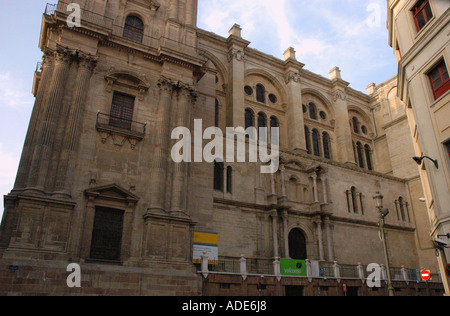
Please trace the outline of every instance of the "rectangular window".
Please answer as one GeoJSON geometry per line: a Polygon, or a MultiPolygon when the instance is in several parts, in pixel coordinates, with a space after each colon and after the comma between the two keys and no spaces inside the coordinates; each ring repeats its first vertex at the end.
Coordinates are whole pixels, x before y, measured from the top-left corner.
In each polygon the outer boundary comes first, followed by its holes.
{"type": "Polygon", "coordinates": [[[116,127],[124,129],[131,130],[134,108],[135,101],[135,97],[125,94],[117,92],[114,92],[110,116],[111,116],[110,121],[110,126],[116,127]]]}
{"type": "Polygon", "coordinates": [[[416,26],[418,32],[426,25],[433,16],[433,15],[429,1],[430,0],[419,0],[415,6],[413,7],[412,12],[416,26]]]}
{"type": "Polygon", "coordinates": [[[124,212],[120,210],[110,209],[108,208],[96,207],[92,237],[90,259],[113,261],[119,261],[121,256],[122,233],[123,227],[124,212]]]}
{"type": "Polygon", "coordinates": [[[435,100],[445,94],[450,88],[450,83],[449,76],[445,62],[442,60],[438,65],[431,70],[428,74],[435,100]]]}

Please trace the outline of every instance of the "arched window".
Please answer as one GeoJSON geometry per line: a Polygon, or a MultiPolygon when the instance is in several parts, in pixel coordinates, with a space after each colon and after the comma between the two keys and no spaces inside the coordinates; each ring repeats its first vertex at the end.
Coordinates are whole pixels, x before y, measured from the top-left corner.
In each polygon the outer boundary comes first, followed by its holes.
{"type": "Polygon", "coordinates": [[[369,145],[365,145],[365,152],[367,164],[367,168],[370,170],[373,170],[372,157],[372,151],[369,145]]]}
{"type": "Polygon", "coordinates": [[[270,126],[271,128],[275,128],[279,127],[279,121],[277,117],[273,116],[270,119],[270,126]]]}
{"type": "Polygon", "coordinates": [[[354,133],[355,133],[359,134],[360,132],[360,123],[357,117],[353,117],[352,120],[353,129],[354,133]]]}
{"type": "Polygon", "coordinates": [[[250,127],[254,127],[254,116],[253,112],[249,109],[246,109],[245,112],[245,127],[246,129],[250,127]]]}
{"type": "Polygon", "coordinates": [[[360,168],[364,168],[365,167],[364,160],[364,152],[362,144],[359,141],[357,144],[357,151],[358,163],[360,168]]]}
{"type": "Polygon", "coordinates": [[[256,94],[257,102],[266,103],[265,98],[265,89],[263,85],[262,84],[258,84],[256,87],[256,94]]]}
{"type": "Polygon", "coordinates": [[[317,129],[313,129],[312,133],[313,151],[314,155],[318,157],[322,156],[321,155],[320,148],[320,134],[318,130],[317,129]]]}
{"type": "Polygon", "coordinates": [[[258,115],[258,134],[261,141],[266,142],[267,140],[267,128],[266,131],[266,132],[261,133],[260,128],[265,128],[267,127],[267,119],[265,114],[261,112],[258,115]]]}
{"type": "Polygon", "coordinates": [[[304,260],[308,259],[307,256],[307,251],[306,238],[304,234],[300,229],[296,228],[292,230],[291,230],[288,237],[289,243],[289,257],[295,260],[304,260]]]}
{"type": "Polygon", "coordinates": [[[355,187],[352,187],[351,190],[351,195],[353,211],[356,215],[358,212],[358,207],[357,196],[357,192],[355,187]]]}
{"type": "Polygon", "coordinates": [[[325,132],[324,134],[323,132],[323,144],[324,158],[329,159],[331,159],[331,140],[329,134],[325,132]]]}
{"type": "Polygon", "coordinates": [[[219,127],[219,113],[220,107],[219,102],[216,98],[215,103],[215,127],[219,127]]]}
{"type": "Polygon", "coordinates": [[[224,165],[222,162],[215,161],[214,164],[214,190],[223,192],[223,187],[224,183],[223,179],[224,165]]]}
{"type": "Polygon", "coordinates": [[[317,108],[314,103],[310,103],[309,106],[310,118],[316,120],[318,119],[317,112],[317,108]]]}
{"type": "Polygon", "coordinates": [[[227,193],[232,193],[232,175],[233,171],[231,166],[228,166],[227,169],[227,177],[226,181],[227,185],[227,193]]]}
{"type": "Polygon", "coordinates": [[[141,19],[136,16],[131,15],[127,17],[125,24],[123,36],[125,38],[133,41],[138,43],[142,43],[143,39],[144,28],[144,24],[141,19]]]}
{"type": "Polygon", "coordinates": [[[305,127],[305,131],[306,145],[308,154],[311,154],[312,153],[311,149],[310,132],[309,128],[306,125],[305,127]]]}

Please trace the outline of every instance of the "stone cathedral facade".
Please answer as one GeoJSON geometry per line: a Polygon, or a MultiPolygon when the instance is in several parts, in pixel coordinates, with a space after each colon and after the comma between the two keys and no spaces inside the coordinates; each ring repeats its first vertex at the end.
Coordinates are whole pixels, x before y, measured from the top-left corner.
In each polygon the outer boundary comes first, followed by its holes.
{"type": "MultiPolygon", "coordinates": [[[[378,236],[379,214],[372,196],[380,192],[391,215],[387,218],[388,250],[392,267],[437,269],[426,210],[419,200],[423,195],[417,167],[411,159],[414,152],[404,105],[397,97],[395,77],[380,85],[370,84],[367,94],[351,89],[336,66],[327,79],[307,70],[289,47],[281,60],[251,48],[238,25],[232,26],[228,39],[197,28],[197,0],[76,0],[81,9],[81,26],[72,28],[67,25],[69,3],[60,0],[56,7],[48,6],[44,16],[39,44],[43,54],[42,64],[36,73],[33,89],[36,99],[14,188],[5,198],[5,212],[0,231],[1,278],[6,281],[0,287],[0,294],[38,293],[56,295],[84,294],[177,295],[254,295],[263,273],[265,295],[280,295],[303,286],[303,294],[315,294],[318,287],[339,295],[341,284],[335,280],[278,279],[270,273],[272,263],[281,258],[318,261],[325,267],[335,263],[352,266],[385,262],[383,248],[378,236]],[[273,175],[261,174],[259,163],[199,162],[174,164],[170,154],[175,141],[171,139],[171,131],[180,125],[192,129],[194,119],[201,119],[204,127],[280,127],[280,169],[273,175]],[[219,265],[210,265],[211,272],[206,280],[193,260],[195,232],[210,232],[218,235],[219,265]],[[69,263],[79,263],[82,270],[82,288],[72,290],[66,286],[66,268],[69,263]],[[250,276],[244,281],[237,271],[226,271],[226,263],[237,262],[246,257],[250,276]]],[[[404,294],[418,293],[423,285],[399,282],[395,288],[404,294]]],[[[352,277],[348,282],[362,294],[377,295],[352,277]]],[[[437,282],[435,290],[438,294],[441,288],[437,282]]]]}

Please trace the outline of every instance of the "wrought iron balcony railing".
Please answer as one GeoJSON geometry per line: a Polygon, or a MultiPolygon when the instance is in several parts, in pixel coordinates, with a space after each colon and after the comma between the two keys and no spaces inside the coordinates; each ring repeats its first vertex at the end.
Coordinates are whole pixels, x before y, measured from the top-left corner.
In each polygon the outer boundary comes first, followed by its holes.
{"type": "Polygon", "coordinates": [[[137,122],[122,118],[116,117],[108,114],[100,113],[100,111],[97,115],[97,120],[96,125],[97,129],[109,132],[115,132],[124,133],[131,136],[135,136],[139,138],[143,138],[146,132],[146,123],[137,122]]]}

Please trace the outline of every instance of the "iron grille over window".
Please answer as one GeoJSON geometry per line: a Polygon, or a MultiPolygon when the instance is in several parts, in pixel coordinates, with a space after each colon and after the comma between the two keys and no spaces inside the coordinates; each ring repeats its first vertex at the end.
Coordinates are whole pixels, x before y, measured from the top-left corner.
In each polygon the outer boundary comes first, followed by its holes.
{"type": "Polygon", "coordinates": [[[143,39],[144,25],[141,19],[135,16],[128,16],[126,20],[125,25],[123,37],[138,43],[142,43],[143,39]]]}
{"type": "Polygon", "coordinates": [[[107,208],[97,207],[96,210],[92,235],[90,259],[113,261],[120,261],[122,238],[123,223],[124,211],[112,209],[107,208]]]}
{"type": "Polygon", "coordinates": [[[116,127],[124,129],[131,130],[133,114],[134,110],[135,97],[120,93],[115,92],[113,98],[113,102],[112,102],[110,122],[109,121],[110,126],[116,127]]]}

